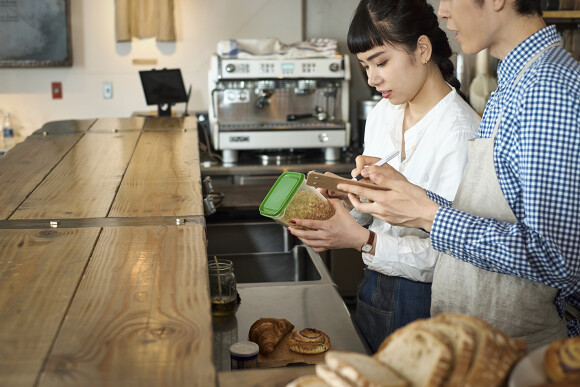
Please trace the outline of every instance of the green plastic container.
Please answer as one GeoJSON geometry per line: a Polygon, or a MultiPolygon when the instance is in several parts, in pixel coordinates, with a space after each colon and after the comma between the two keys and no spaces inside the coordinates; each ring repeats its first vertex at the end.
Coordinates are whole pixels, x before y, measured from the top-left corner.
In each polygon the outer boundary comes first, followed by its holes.
{"type": "Polygon", "coordinates": [[[324,220],[328,219],[334,215],[334,208],[327,200],[324,196],[313,187],[306,184],[306,180],[304,174],[296,172],[285,172],[276,181],[262,202],[259,208],[261,215],[271,218],[287,227],[291,226],[297,228],[302,228],[291,224],[290,219],[305,219],[324,220]]]}

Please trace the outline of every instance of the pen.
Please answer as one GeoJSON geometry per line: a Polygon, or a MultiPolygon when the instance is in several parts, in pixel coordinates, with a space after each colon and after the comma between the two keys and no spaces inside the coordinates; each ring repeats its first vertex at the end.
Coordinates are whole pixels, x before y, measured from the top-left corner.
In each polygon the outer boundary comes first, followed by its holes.
{"type": "MultiPolygon", "coordinates": [[[[374,164],[373,165],[377,166],[381,166],[385,164],[389,161],[391,160],[399,154],[399,150],[395,151],[386,157],[381,159],[374,164]]],[[[360,174],[354,178],[356,181],[360,181],[364,177],[360,174]]]]}

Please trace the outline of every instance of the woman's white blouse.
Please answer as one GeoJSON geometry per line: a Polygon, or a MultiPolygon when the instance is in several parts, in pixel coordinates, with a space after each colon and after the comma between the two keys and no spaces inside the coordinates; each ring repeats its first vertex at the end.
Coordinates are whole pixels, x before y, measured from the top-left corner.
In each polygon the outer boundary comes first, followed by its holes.
{"type": "MultiPolygon", "coordinates": [[[[405,132],[405,160],[401,160],[402,128],[404,113],[406,105],[393,105],[386,99],[382,99],[369,113],[366,123],[364,139],[364,154],[381,158],[398,149],[401,153],[388,163],[400,172],[411,182],[436,193],[449,200],[453,200],[467,162],[467,142],[476,136],[480,118],[474,110],[453,90],[443,99],[416,124],[405,132]]],[[[363,261],[369,269],[391,276],[398,276],[421,282],[431,282],[437,255],[431,245],[428,233],[418,229],[393,226],[381,220],[353,210],[352,213],[360,224],[370,224],[369,228],[377,233],[377,238],[374,256],[366,253],[362,254],[363,261]]]]}

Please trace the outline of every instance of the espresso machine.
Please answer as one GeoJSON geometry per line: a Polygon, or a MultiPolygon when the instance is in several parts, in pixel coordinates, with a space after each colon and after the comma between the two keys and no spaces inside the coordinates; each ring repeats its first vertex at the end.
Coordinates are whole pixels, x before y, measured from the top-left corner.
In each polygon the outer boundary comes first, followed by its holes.
{"type": "Polygon", "coordinates": [[[326,161],[331,162],[340,158],[342,148],[350,145],[349,101],[350,71],[348,57],[340,55],[329,57],[303,58],[234,58],[213,55],[208,76],[209,104],[208,111],[212,144],[215,149],[222,152],[223,165],[235,165],[238,161],[240,152],[249,151],[311,149],[320,149],[326,161]]]}

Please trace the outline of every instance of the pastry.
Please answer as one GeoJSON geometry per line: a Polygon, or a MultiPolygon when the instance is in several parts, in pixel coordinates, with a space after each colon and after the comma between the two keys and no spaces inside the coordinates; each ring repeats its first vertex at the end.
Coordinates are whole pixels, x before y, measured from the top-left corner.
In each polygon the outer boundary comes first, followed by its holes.
{"type": "Polygon", "coordinates": [[[313,375],[308,375],[297,378],[286,385],[286,387],[331,387],[324,380],[317,376],[313,375]]]}
{"type": "Polygon", "coordinates": [[[452,348],[435,334],[428,330],[404,326],[387,337],[374,356],[377,360],[388,365],[414,386],[436,387],[442,386],[451,368],[452,356],[452,348]]]}
{"type": "Polygon", "coordinates": [[[259,347],[261,355],[268,355],[272,353],[275,347],[284,337],[287,334],[294,329],[294,325],[285,319],[269,318],[261,318],[254,322],[250,328],[248,336],[249,340],[255,342],[259,347]]]}
{"type": "Polygon", "coordinates": [[[575,385],[580,385],[580,336],[575,337],[566,338],[555,341],[550,344],[547,349],[544,356],[544,369],[549,379],[553,382],[571,382],[578,383],[575,385]]]}
{"type": "Polygon", "coordinates": [[[513,339],[502,331],[496,328],[482,319],[471,315],[448,313],[444,313],[431,318],[432,321],[440,321],[451,324],[457,324],[462,325],[470,330],[474,336],[474,352],[469,369],[463,380],[455,380],[453,384],[457,386],[472,385],[501,386],[505,383],[510,371],[517,362],[519,360],[524,357],[527,351],[527,342],[523,339],[513,339]]]}
{"type": "MultiPolygon", "coordinates": [[[[316,366],[316,372],[323,378],[328,377],[333,372],[340,376],[351,385],[370,387],[406,387],[410,384],[390,367],[374,358],[365,354],[345,351],[337,351],[331,350],[325,356],[325,361],[329,370],[321,369],[322,373],[319,374],[319,365],[316,366]]],[[[326,379],[331,385],[330,381],[326,379]]]]}
{"type": "Polygon", "coordinates": [[[328,350],[330,346],[330,341],[326,333],[320,330],[312,328],[306,328],[302,330],[292,332],[292,334],[288,340],[289,349],[295,352],[305,354],[315,354],[322,353],[328,350]]]}

